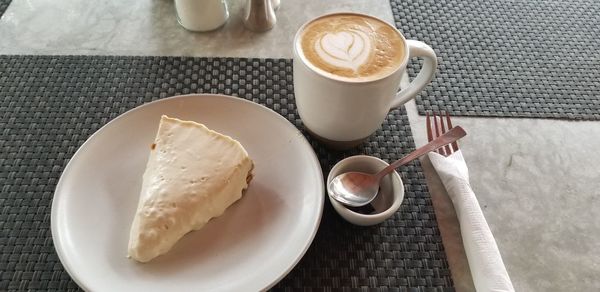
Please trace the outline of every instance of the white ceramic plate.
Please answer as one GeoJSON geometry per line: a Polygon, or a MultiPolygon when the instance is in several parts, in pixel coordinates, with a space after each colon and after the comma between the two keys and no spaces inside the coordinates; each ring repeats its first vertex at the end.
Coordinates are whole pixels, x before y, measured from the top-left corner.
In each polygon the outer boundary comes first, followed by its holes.
{"type": "Polygon", "coordinates": [[[72,158],[61,176],[53,200],[51,223],[53,239],[58,254],[67,271],[83,289],[94,291],[254,291],[269,288],[283,278],[298,262],[312,242],[320,221],[324,200],[324,186],[322,172],[314,152],[301,133],[283,117],[265,107],[239,98],[216,95],[186,95],[161,100],[143,105],[126,113],[107,124],[87,140],[72,158]],[[152,143],[162,114],[203,123],[210,128],[233,137],[242,143],[255,163],[254,177],[244,196],[227,210],[222,216],[212,220],[203,229],[188,234],[176,244],[170,252],[144,265],[126,258],[129,230],[137,205],[142,176],[152,143]]]}

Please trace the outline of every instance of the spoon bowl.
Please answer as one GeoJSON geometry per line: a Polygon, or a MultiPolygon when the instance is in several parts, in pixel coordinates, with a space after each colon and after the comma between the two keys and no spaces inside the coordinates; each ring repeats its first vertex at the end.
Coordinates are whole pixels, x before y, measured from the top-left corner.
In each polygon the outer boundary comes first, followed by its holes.
{"type": "Polygon", "coordinates": [[[376,196],[379,190],[379,181],[373,175],[362,172],[346,172],[335,177],[327,186],[329,192],[334,199],[348,206],[355,207],[363,206],[371,202],[376,196]]]}

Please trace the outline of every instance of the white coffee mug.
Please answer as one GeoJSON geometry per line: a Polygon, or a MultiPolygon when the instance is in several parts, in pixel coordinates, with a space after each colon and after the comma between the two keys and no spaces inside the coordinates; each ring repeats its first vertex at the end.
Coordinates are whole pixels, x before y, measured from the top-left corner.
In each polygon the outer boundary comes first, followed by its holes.
{"type": "Polygon", "coordinates": [[[299,29],[294,39],[293,73],[295,98],[299,114],[305,126],[309,132],[328,144],[337,148],[348,148],[358,145],[366,139],[380,127],[391,109],[402,105],[417,95],[431,80],[435,74],[437,63],[436,55],[432,48],[423,42],[412,40],[406,40],[402,34],[393,26],[383,21],[379,20],[395,30],[403,41],[405,54],[402,60],[393,71],[389,74],[377,79],[365,81],[337,78],[331,74],[325,74],[306,59],[301,50],[300,37],[302,32],[307,25],[320,18],[340,14],[351,14],[379,19],[370,16],[361,14],[344,12],[324,15],[308,22],[299,29]],[[416,78],[405,88],[399,91],[401,79],[405,71],[409,59],[415,57],[424,57],[424,63],[416,78]]]}

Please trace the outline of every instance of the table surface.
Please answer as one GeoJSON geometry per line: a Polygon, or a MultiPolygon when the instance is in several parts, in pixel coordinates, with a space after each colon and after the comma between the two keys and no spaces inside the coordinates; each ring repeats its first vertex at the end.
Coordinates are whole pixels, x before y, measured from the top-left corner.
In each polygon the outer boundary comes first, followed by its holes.
{"type": "MultiPolygon", "coordinates": [[[[510,276],[517,291],[588,291],[600,289],[600,227],[594,215],[600,211],[600,154],[600,122],[591,122],[514,118],[470,118],[455,117],[453,123],[463,126],[470,135],[462,141],[461,146],[469,166],[472,186],[496,240],[510,276]]],[[[324,13],[338,11],[357,11],[377,16],[389,22],[393,20],[388,0],[284,1],[277,13],[278,21],[274,29],[263,34],[247,31],[240,20],[244,1],[229,1],[231,17],[223,28],[209,33],[191,33],[179,26],[176,20],[173,2],[169,0],[101,1],[91,4],[75,0],[29,0],[13,2],[0,20],[0,54],[151,55],[249,57],[292,57],[292,40],[295,32],[302,23],[324,13]]],[[[474,291],[460,239],[458,224],[447,195],[427,160],[423,162],[457,291],[474,291]]],[[[406,106],[417,146],[426,143],[424,116],[418,116],[414,102],[409,102],[406,106]]]]}

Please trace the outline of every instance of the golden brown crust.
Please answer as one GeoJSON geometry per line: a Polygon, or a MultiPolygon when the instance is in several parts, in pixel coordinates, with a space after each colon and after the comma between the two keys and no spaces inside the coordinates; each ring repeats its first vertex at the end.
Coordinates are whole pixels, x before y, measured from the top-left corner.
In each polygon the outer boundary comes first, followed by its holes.
{"type": "Polygon", "coordinates": [[[254,164],[253,161],[250,169],[248,172],[246,179],[247,184],[249,184],[253,178],[254,177],[252,172],[254,168],[254,164]]]}

